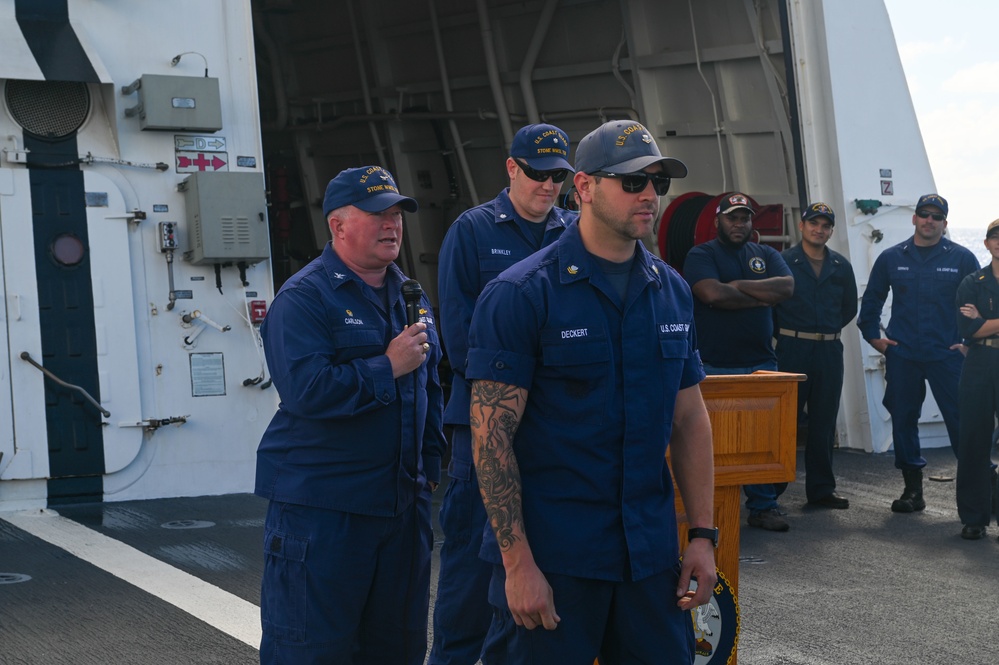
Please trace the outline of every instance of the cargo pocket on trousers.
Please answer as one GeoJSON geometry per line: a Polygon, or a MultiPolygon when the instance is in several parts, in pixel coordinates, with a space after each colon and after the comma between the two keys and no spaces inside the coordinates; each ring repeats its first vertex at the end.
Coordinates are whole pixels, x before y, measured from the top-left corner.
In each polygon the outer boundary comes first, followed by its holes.
{"type": "Polygon", "coordinates": [[[443,501],[439,510],[438,519],[449,546],[462,547],[469,543],[473,535],[478,535],[481,539],[481,532],[474,534],[476,524],[473,520],[473,504],[476,500],[481,501],[478,495],[477,483],[471,483],[472,467],[467,461],[452,458],[449,469],[451,482],[447,489],[447,500],[443,501]]]}
{"type": "Polygon", "coordinates": [[[306,595],[307,574],[305,562],[309,539],[290,536],[278,531],[267,531],[265,535],[263,587],[262,600],[262,627],[265,632],[282,641],[302,643],[306,641],[306,595]]]}

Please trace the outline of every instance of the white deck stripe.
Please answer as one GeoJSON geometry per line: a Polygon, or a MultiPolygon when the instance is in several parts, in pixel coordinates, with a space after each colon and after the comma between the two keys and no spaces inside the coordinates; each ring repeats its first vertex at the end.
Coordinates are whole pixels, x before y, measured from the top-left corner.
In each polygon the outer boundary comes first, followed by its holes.
{"type": "Polygon", "coordinates": [[[255,648],[259,647],[261,636],[259,607],[200,579],[141,552],[130,546],[61,516],[50,510],[3,513],[0,518],[29,533],[68,552],[171,604],[227,634],[255,648]]]}

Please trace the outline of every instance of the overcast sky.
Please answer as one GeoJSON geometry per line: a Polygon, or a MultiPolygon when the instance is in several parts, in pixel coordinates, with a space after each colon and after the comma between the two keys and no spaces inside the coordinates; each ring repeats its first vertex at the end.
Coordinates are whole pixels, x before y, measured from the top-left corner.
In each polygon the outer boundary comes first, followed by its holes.
{"type": "Polygon", "coordinates": [[[949,226],[983,228],[999,217],[999,116],[999,0],[951,0],[944,2],[925,0],[885,0],[938,192],[949,201],[949,226]]]}

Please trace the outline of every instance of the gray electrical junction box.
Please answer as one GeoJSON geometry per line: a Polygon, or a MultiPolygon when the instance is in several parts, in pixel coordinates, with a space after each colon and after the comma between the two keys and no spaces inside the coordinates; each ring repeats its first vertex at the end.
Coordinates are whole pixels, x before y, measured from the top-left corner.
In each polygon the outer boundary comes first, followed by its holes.
{"type": "Polygon", "coordinates": [[[140,130],[168,130],[216,132],[222,128],[222,119],[219,83],[218,78],[143,74],[139,79],[137,88],[139,105],[133,112],[139,114],[140,130]]]}
{"type": "Polygon", "coordinates": [[[178,185],[178,190],[184,193],[186,208],[188,249],[184,252],[184,258],[195,266],[243,262],[252,264],[269,259],[269,238],[263,173],[256,172],[199,172],[191,175],[178,185]]]}

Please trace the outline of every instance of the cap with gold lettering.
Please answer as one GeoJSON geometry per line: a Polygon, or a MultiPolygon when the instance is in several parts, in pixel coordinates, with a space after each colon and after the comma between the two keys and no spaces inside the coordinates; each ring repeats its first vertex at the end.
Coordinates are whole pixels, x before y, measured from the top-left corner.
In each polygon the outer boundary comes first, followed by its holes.
{"type": "Polygon", "coordinates": [[[636,173],[655,163],[662,163],[664,173],[671,178],[684,178],[687,174],[687,168],[681,161],[663,156],[651,134],[640,122],[628,120],[618,120],[605,123],[584,137],[578,145],[574,160],[577,172],[592,174],[599,172],[618,174],[636,173]]]}
{"type": "Polygon", "coordinates": [[[828,219],[831,224],[835,225],[835,215],[833,210],[828,204],[821,202],[812,202],[802,213],[802,221],[806,221],[820,217],[824,217],[828,219]]]}
{"type": "Polygon", "coordinates": [[[928,206],[938,207],[946,218],[949,210],[948,203],[941,195],[934,193],[926,194],[920,197],[917,202],[916,207],[916,212],[928,206]]]}
{"type": "Polygon", "coordinates": [[[569,150],[569,140],[565,132],[553,125],[543,123],[528,125],[518,130],[511,143],[510,156],[514,158],[523,160],[530,167],[539,171],[562,169],[572,171],[572,165],[568,162],[569,150]]]}
{"type": "Polygon", "coordinates": [[[323,209],[324,217],[328,217],[330,212],[348,205],[352,205],[366,212],[381,212],[397,204],[402,206],[405,211],[412,213],[418,211],[418,204],[415,199],[401,195],[392,174],[381,166],[367,166],[343,170],[329,182],[324,196],[323,209]]]}

